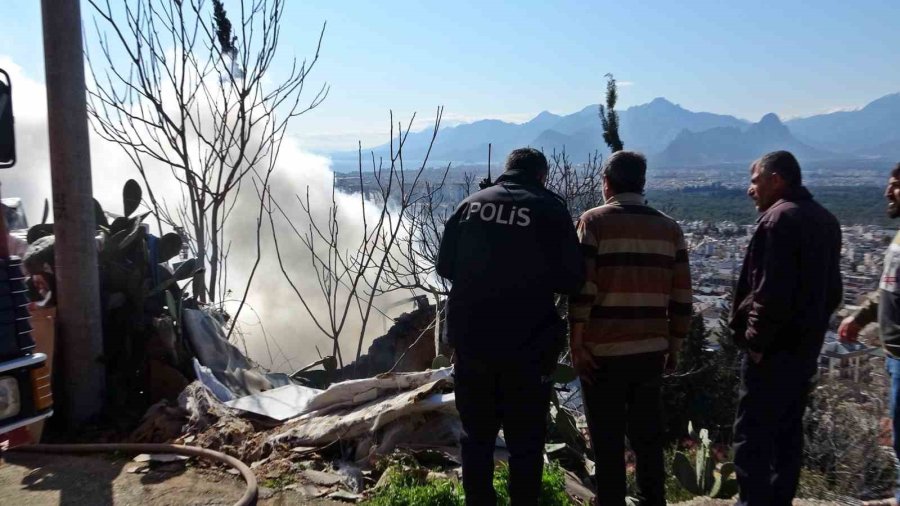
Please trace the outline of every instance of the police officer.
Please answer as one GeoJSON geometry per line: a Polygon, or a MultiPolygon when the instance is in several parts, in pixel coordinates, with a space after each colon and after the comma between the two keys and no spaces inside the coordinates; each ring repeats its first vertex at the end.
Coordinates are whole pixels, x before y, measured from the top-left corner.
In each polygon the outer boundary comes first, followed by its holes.
{"type": "Polygon", "coordinates": [[[549,168],[545,156],[534,148],[515,149],[507,159],[505,171],[493,185],[466,198],[447,222],[440,247],[437,273],[453,282],[447,305],[447,338],[455,350],[456,402],[464,430],[462,438],[463,482],[468,505],[497,504],[492,482],[496,436],[502,425],[510,459],[510,497],[513,505],[536,504],[540,492],[547,413],[551,391],[551,375],[565,339],[565,326],[555,310],[554,294],[577,293],[584,280],[583,264],[573,223],[562,199],[544,187],[549,168]]]}

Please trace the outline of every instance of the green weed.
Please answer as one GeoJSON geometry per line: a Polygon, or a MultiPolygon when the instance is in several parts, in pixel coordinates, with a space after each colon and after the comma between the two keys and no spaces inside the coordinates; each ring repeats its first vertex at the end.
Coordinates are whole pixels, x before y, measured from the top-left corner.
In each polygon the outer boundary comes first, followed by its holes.
{"type": "MultiPolygon", "coordinates": [[[[375,491],[371,498],[363,504],[371,506],[464,506],[465,496],[461,484],[454,481],[443,479],[429,480],[423,477],[424,473],[393,466],[384,472],[394,474],[386,485],[375,491]]],[[[540,506],[575,506],[566,494],[564,472],[555,462],[545,466],[542,478],[542,488],[539,502],[540,506]]],[[[498,498],[497,506],[509,506],[509,467],[501,462],[495,470],[494,483],[498,498]]]]}

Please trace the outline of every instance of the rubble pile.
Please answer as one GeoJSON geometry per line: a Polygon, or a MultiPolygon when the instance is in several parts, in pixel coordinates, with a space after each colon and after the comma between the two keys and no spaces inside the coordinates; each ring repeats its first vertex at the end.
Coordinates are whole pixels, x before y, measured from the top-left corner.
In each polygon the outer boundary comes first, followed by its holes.
{"type": "Polygon", "coordinates": [[[410,312],[402,314],[394,319],[394,323],[385,335],[375,338],[365,354],[356,361],[336,370],[334,374],[334,381],[365,378],[388,372],[414,372],[429,369],[436,354],[433,327],[435,316],[435,306],[428,304],[426,296],[413,298],[417,308],[410,312]]]}
{"type": "MultiPolygon", "coordinates": [[[[140,442],[170,442],[205,447],[231,455],[250,465],[262,483],[284,490],[289,488],[309,497],[330,497],[353,501],[379,484],[388,468],[430,473],[430,478],[458,479],[461,474],[459,440],[462,429],[454,401],[452,367],[431,367],[440,362],[418,364],[434,358],[434,334],[423,337],[434,314],[434,306],[424,305],[398,319],[398,325],[371,346],[364,368],[334,368],[333,361],[318,361],[325,370],[304,369],[292,375],[262,372],[227,340],[220,320],[208,310],[183,309],[185,341],[194,352],[194,369],[197,379],[182,390],[176,401],[164,400],[152,406],[130,438],[140,442]],[[418,372],[388,372],[362,378],[333,382],[340,375],[399,368],[405,352],[422,344],[427,353],[404,365],[419,368],[418,372]]],[[[586,444],[575,413],[556,399],[551,409],[551,444],[547,444],[547,454],[574,472],[567,473],[568,488],[572,496],[590,500],[591,492],[582,485],[593,465],[585,456],[586,444]]],[[[500,433],[498,459],[508,459],[500,433]]]]}
{"type": "Polygon", "coordinates": [[[446,368],[415,373],[395,373],[334,384],[311,399],[300,415],[282,423],[259,414],[233,408],[221,401],[199,381],[192,382],[174,403],[164,401],[152,406],[131,439],[142,442],[174,442],[214,449],[234,456],[250,464],[262,482],[272,481],[314,497],[329,495],[341,491],[355,495],[376,483],[373,472],[383,460],[399,450],[412,454],[424,452],[452,467],[458,467],[458,441],[461,428],[454,402],[451,371],[446,368]]]}

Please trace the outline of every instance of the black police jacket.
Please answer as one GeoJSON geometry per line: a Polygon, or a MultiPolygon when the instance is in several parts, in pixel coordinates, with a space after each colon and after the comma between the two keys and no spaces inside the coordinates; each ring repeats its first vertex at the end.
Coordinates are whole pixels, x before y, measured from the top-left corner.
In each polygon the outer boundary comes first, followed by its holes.
{"type": "Polygon", "coordinates": [[[562,199],[529,177],[508,171],[498,178],[494,186],[483,189],[464,200],[446,223],[439,251],[437,273],[453,283],[447,303],[446,329],[448,341],[460,353],[474,358],[510,360],[526,357],[539,358],[556,345],[565,328],[555,310],[553,293],[566,294],[577,293],[584,281],[584,267],[573,222],[562,199]]]}

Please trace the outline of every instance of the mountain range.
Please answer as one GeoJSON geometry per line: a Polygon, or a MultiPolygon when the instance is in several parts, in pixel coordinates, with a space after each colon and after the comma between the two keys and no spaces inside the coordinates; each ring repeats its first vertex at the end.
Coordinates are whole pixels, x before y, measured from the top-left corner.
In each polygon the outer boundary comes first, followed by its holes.
{"type": "MultiPolygon", "coordinates": [[[[802,161],[838,160],[884,158],[896,161],[900,156],[900,92],[882,97],[857,110],[836,112],[783,121],[773,113],[766,114],[756,123],[728,115],[690,111],[661,97],[620,111],[620,135],[626,148],[644,152],[653,164],[660,167],[693,167],[727,163],[749,162],[767,152],[777,149],[789,149],[802,161]]],[[[602,129],[596,105],[590,105],[575,113],[563,116],[544,111],[527,122],[519,124],[488,119],[441,129],[430,155],[431,161],[482,164],[486,162],[490,142],[494,161],[502,161],[511,149],[523,146],[539,148],[548,153],[564,149],[575,162],[596,151],[606,154],[607,149],[602,140],[602,129]]],[[[432,131],[409,133],[404,149],[406,160],[421,160],[425,155],[432,131]]],[[[357,153],[338,152],[331,155],[337,166],[344,160],[357,160],[357,153]]],[[[389,148],[384,144],[370,149],[377,155],[386,156],[389,148]]]]}

